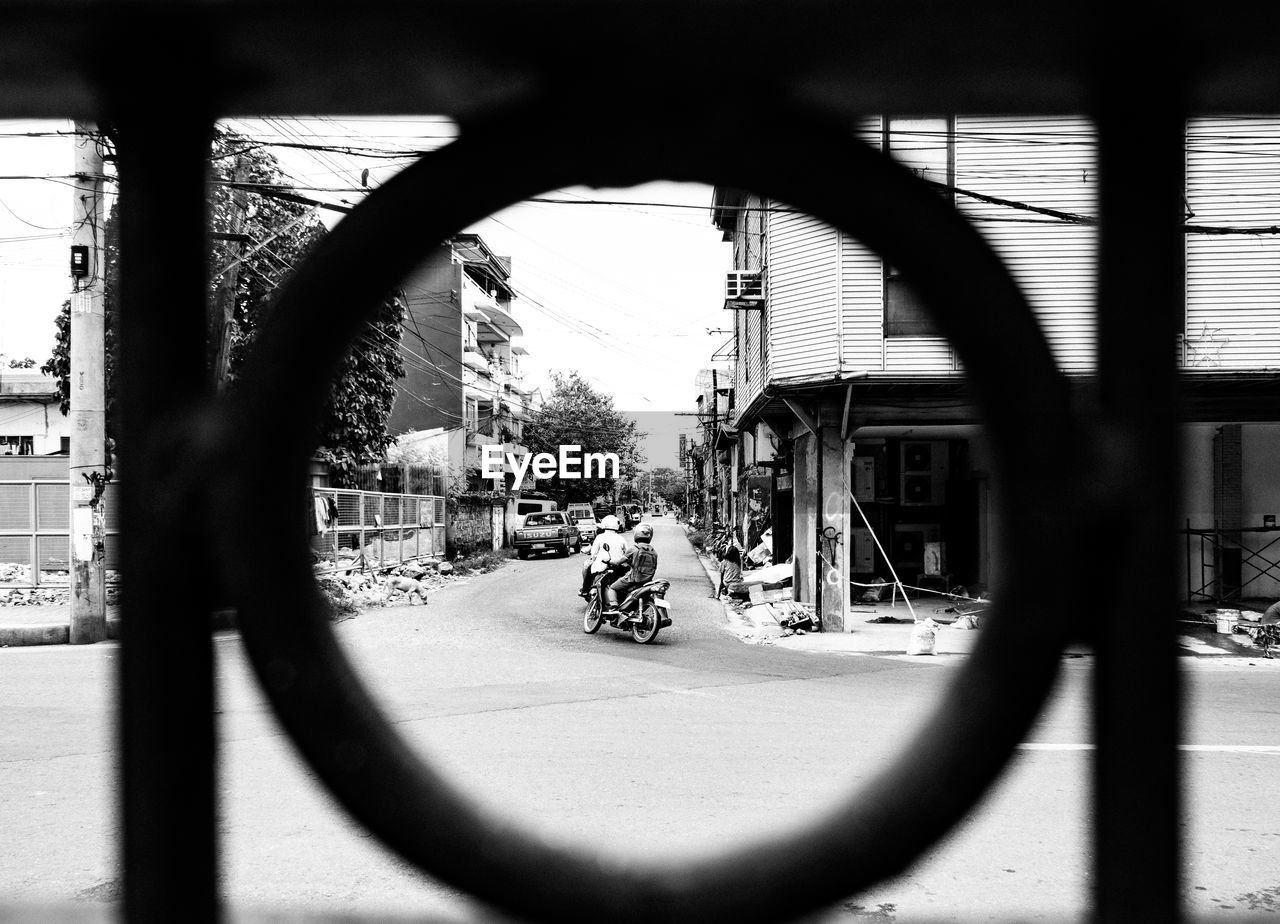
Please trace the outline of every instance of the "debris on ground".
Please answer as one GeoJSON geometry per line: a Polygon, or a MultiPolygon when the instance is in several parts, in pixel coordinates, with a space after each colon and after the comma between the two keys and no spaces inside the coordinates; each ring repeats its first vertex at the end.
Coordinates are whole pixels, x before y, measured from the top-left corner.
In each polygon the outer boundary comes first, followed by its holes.
{"type": "Polygon", "coordinates": [[[936,653],[936,636],[939,625],[934,620],[927,618],[916,623],[907,647],[906,654],[911,655],[932,655],[936,653]]]}

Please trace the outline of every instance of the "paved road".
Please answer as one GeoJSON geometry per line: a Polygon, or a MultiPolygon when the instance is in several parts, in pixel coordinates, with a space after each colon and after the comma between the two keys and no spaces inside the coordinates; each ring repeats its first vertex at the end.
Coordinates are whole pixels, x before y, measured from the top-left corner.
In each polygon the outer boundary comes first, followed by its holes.
{"type": "MultiPolygon", "coordinates": [[[[700,566],[673,521],[658,521],[659,573],[672,580],[673,626],[647,647],[608,627],[589,637],[582,632],[576,587],[582,558],[512,561],[499,572],[456,583],[434,595],[430,606],[390,606],[342,623],[335,631],[406,740],[441,767],[470,796],[555,839],[635,858],[710,850],[810,816],[883,768],[931,708],[964,709],[947,691],[954,669],[939,663],[814,654],[744,644],[729,632],[700,566]]],[[[115,897],[109,703],[117,648],[109,644],[0,650],[0,810],[6,842],[0,853],[0,897],[99,903],[115,897]]],[[[418,875],[334,809],[276,729],[245,667],[236,635],[218,636],[226,893],[232,905],[374,913],[434,912],[466,919],[469,907],[449,890],[418,875]]],[[[1067,661],[1058,695],[1015,767],[976,816],[916,869],[832,910],[833,921],[875,914],[907,920],[1009,916],[1058,921],[1086,904],[1088,784],[1087,660],[1067,661]]],[[[1280,811],[1254,799],[1280,772],[1276,674],[1216,671],[1192,666],[1188,740],[1204,748],[1189,753],[1188,893],[1196,913],[1278,907],[1280,892],[1280,811]]],[[[769,856],[760,856],[760,876],[770,876],[769,856]]]]}

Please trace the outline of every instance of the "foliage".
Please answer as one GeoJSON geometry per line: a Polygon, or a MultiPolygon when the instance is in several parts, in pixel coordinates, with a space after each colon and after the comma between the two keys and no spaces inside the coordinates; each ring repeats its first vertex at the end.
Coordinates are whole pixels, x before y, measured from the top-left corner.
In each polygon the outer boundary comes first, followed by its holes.
{"type": "Polygon", "coordinates": [[[505,548],[496,550],[488,549],[477,550],[452,561],[453,573],[457,575],[478,574],[496,570],[506,564],[514,556],[514,550],[505,548]]]}
{"type": "Polygon", "coordinates": [[[700,551],[705,547],[707,538],[704,532],[695,529],[688,533],[688,539],[693,548],[700,551]]]}
{"type": "Polygon", "coordinates": [[[403,377],[404,369],[399,350],[401,325],[404,318],[404,303],[398,295],[383,300],[377,320],[371,325],[377,336],[365,336],[346,357],[332,390],[320,433],[320,455],[329,461],[335,486],[347,486],[354,483],[359,465],[384,459],[386,447],[395,440],[385,430],[396,396],[397,380],[403,377]]]}
{"type": "Polygon", "coordinates": [[[8,368],[13,369],[29,369],[36,366],[36,359],[29,357],[15,358],[9,360],[7,364],[8,368]]]}
{"type": "Polygon", "coordinates": [[[339,580],[333,579],[321,579],[316,582],[324,601],[328,606],[330,622],[340,622],[359,615],[360,609],[349,587],[339,580]]]}
{"type": "Polygon", "coordinates": [[[655,495],[674,505],[682,505],[685,499],[687,480],[683,473],[669,467],[659,467],[652,470],[640,479],[642,484],[647,486],[655,495]]]}
{"type": "MultiPolygon", "coordinates": [[[[250,242],[247,246],[233,240],[215,240],[210,247],[209,301],[213,319],[229,297],[233,299],[230,324],[226,331],[227,365],[224,373],[217,363],[216,341],[222,326],[211,319],[209,352],[206,358],[212,387],[231,387],[278,289],[325,232],[309,206],[231,188],[227,183],[234,180],[263,187],[282,186],[283,177],[274,156],[229,132],[216,135],[211,153],[211,225],[216,232],[243,234],[250,242]]],[[[404,373],[399,346],[405,304],[398,292],[384,298],[379,316],[343,362],[317,435],[321,456],[331,461],[336,486],[345,486],[360,464],[382,460],[391,438],[385,433],[398,382],[404,373]]],[[[116,310],[119,269],[119,228],[113,211],[104,229],[104,273],[106,433],[115,438],[116,370],[119,364],[116,310]]],[[[54,349],[41,370],[58,380],[63,414],[69,413],[70,375],[70,304],[68,300],[57,318],[54,349]]]]}
{"type": "Polygon", "coordinates": [[[579,445],[583,454],[612,452],[618,455],[620,462],[620,478],[562,479],[558,472],[553,478],[540,481],[539,488],[563,503],[590,501],[613,490],[618,482],[625,482],[634,477],[638,464],[644,461],[639,445],[639,435],[635,421],[614,409],[612,397],[598,392],[575,371],[567,374],[551,373],[553,388],[545,402],[528,417],[523,428],[524,442],[532,454],[547,452],[557,456],[561,445],[579,445]]]}

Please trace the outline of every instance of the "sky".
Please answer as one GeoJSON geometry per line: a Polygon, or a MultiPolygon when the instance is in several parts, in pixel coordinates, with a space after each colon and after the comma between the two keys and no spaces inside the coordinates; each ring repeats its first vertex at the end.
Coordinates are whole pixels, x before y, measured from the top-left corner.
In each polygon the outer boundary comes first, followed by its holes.
{"type": "MultiPolygon", "coordinates": [[[[524,329],[524,373],[537,384],[547,383],[549,372],[576,370],[624,411],[645,414],[651,430],[665,433],[649,452],[653,464],[664,464],[676,428],[692,432],[691,418],[667,418],[673,412],[693,409],[696,372],[709,364],[710,355],[729,339],[732,317],[722,309],[724,273],[731,268],[731,250],[710,222],[711,187],[693,184],[655,183],[627,189],[570,188],[538,197],[561,201],[520,203],[462,230],[479,234],[495,253],[511,257],[515,316],[524,329]]],[[[73,153],[69,122],[0,122],[0,355],[46,360],[53,342],[54,318],[70,291],[67,263],[71,221],[73,153]],[[64,133],[30,138],[27,133],[64,133]]],[[[299,191],[322,202],[358,203],[364,171],[372,188],[411,161],[410,153],[446,144],[454,133],[452,124],[439,116],[410,119],[234,119],[226,125],[267,144],[299,191]],[[280,144],[323,146],[342,150],[304,150],[280,144]]],[[[331,226],[341,213],[323,209],[317,214],[331,226]]]]}

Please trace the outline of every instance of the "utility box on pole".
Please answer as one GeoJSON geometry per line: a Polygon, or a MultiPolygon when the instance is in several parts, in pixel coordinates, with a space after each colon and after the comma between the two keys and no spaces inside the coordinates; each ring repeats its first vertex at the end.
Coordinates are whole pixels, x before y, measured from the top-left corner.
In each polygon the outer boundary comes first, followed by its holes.
{"type": "Polygon", "coordinates": [[[93,643],[106,639],[106,621],[104,567],[105,515],[103,492],[105,487],[105,327],[103,234],[106,218],[103,200],[103,162],[99,136],[93,123],[77,122],[75,137],[75,186],[72,222],[72,291],[70,303],[70,532],[71,594],[70,637],[71,644],[93,643]]]}

